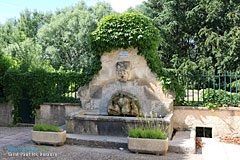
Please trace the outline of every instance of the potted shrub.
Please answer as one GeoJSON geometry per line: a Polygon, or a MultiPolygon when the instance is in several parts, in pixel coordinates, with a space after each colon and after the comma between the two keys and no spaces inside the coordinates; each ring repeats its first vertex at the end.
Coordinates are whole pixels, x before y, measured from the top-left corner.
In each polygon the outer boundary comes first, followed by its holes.
{"type": "Polygon", "coordinates": [[[65,131],[60,128],[55,126],[51,126],[47,124],[38,124],[34,125],[32,133],[32,141],[36,143],[37,144],[48,144],[56,146],[59,145],[63,145],[65,143],[66,139],[66,131],[65,131]]]}
{"type": "Polygon", "coordinates": [[[133,152],[140,153],[150,153],[159,155],[160,154],[164,155],[167,152],[168,148],[168,141],[167,134],[167,129],[163,124],[160,128],[160,124],[157,123],[152,116],[152,112],[151,114],[150,112],[151,118],[147,118],[145,113],[145,119],[144,121],[140,115],[139,119],[140,125],[137,125],[137,127],[131,128],[129,130],[128,145],[128,149],[133,152]]]}

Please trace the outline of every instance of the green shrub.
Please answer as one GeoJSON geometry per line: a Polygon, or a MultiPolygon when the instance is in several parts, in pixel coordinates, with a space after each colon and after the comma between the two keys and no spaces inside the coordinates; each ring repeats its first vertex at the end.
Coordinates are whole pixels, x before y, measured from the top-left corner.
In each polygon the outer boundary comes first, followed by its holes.
{"type": "Polygon", "coordinates": [[[168,127],[164,122],[160,123],[158,117],[162,118],[162,116],[160,115],[158,116],[156,112],[153,116],[153,114],[154,113],[150,112],[150,118],[147,118],[147,113],[143,116],[140,111],[140,115],[138,115],[138,120],[134,127],[132,129],[130,126],[129,131],[129,137],[136,138],[141,138],[158,139],[165,139],[168,137],[166,136],[168,133],[168,127]]]}
{"type": "Polygon", "coordinates": [[[38,131],[53,132],[62,132],[63,130],[61,128],[54,126],[46,124],[36,124],[37,125],[34,125],[33,129],[34,131],[38,131]]]}
{"type": "Polygon", "coordinates": [[[0,102],[5,102],[7,101],[3,91],[4,90],[3,81],[3,77],[5,74],[5,73],[8,69],[9,68],[13,65],[13,60],[12,62],[11,57],[8,57],[4,54],[0,52],[0,102]]]}
{"type": "Polygon", "coordinates": [[[10,68],[5,74],[3,78],[4,94],[12,100],[14,104],[14,123],[18,123],[18,117],[19,103],[21,99],[25,98],[31,100],[32,110],[33,119],[36,113],[35,110],[39,108],[40,104],[47,102],[70,103],[79,103],[79,99],[76,99],[70,96],[76,94],[79,87],[84,84],[85,77],[82,73],[75,72],[69,71],[71,72],[58,71],[50,72],[42,68],[36,68],[31,71],[27,72],[22,72],[17,69],[19,68],[10,68]]]}
{"type": "Polygon", "coordinates": [[[225,90],[220,90],[220,94],[219,95],[219,91],[218,89],[214,91],[215,90],[211,88],[207,88],[204,90],[204,94],[202,91],[200,98],[200,100],[203,100],[204,98],[204,101],[220,103],[235,103],[237,99],[239,102],[240,100],[240,93],[237,95],[236,93],[232,93],[231,95],[231,93],[226,91],[226,92],[225,94],[225,90]]]}
{"type": "Polygon", "coordinates": [[[135,128],[137,129],[130,129],[129,133],[129,137],[136,138],[142,138],[157,139],[167,139],[167,137],[161,130],[153,129],[155,130],[148,129],[144,129],[144,130],[140,128],[135,128]]]}

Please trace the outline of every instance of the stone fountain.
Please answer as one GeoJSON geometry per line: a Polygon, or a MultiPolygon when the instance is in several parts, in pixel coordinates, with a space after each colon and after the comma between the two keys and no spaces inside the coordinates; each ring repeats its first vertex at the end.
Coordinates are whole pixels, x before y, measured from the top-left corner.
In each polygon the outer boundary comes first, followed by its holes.
{"type": "Polygon", "coordinates": [[[167,124],[169,128],[169,136],[172,132],[171,120],[172,116],[174,95],[171,91],[164,91],[160,83],[157,79],[157,75],[150,70],[144,57],[137,54],[138,50],[135,48],[130,48],[128,49],[124,49],[114,50],[110,52],[106,52],[101,56],[102,68],[89,84],[79,88],[78,94],[81,101],[82,109],[81,111],[67,115],[66,126],[67,132],[84,134],[107,135],[126,136],[127,134],[128,126],[134,125],[139,120],[136,116],[145,114],[149,117],[150,113],[161,115],[161,118],[156,119],[160,122],[167,124]]]}

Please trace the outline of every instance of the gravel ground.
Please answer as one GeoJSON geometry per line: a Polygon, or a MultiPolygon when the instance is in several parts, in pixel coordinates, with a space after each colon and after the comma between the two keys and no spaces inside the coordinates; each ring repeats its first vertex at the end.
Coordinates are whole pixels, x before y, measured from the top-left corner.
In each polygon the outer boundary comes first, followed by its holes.
{"type": "Polygon", "coordinates": [[[0,127],[0,138],[2,138],[6,136],[9,136],[14,135],[21,132],[31,131],[32,129],[32,127],[0,127]]]}
{"type": "Polygon", "coordinates": [[[31,140],[31,133],[32,127],[0,127],[0,160],[60,160],[160,160],[158,159],[165,160],[202,160],[202,155],[193,154],[189,155],[183,154],[168,153],[163,156],[159,156],[148,154],[138,154],[132,153],[126,150],[109,149],[101,148],[93,148],[82,146],[67,145],[56,147],[52,146],[38,145],[34,144],[31,140]],[[15,148],[22,149],[24,148],[37,149],[42,151],[12,151],[8,148],[15,148]]]}
{"type": "Polygon", "coordinates": [[[42,148],[49,149],[49,151],[27,151],[23,152],[15,151],[9,151],[5,149],[1,152],[0,153],[0,159],[3,160],[51,160],[55,159],[60,160],[161,160],[201,160],[201,156],[199,155],[188,155],[182,154],[168,153],[164,156],[159,156],[147,154],[138,154],[132,153],[126,150],[120,151],[122,150],[113,149],[95,148],[91,148],[83,146],[76,146],[66,145],[58,147],[47,146],[43,145],[36,145],[32,143],[28,143],[20,146],[17,146],[17,148],[42,148]]]}

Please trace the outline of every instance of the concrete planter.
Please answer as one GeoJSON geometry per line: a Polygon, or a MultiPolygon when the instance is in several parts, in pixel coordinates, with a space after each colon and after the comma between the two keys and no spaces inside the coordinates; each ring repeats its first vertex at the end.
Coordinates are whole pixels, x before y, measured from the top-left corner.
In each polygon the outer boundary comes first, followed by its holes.
{"type": "Polygon", "coordinates": [[[32,131],[32,141],[38,144],[47,144],[56,146],[59,145],[63,145],[65,143],[66,139],[66,131],[60,132],[52,132],[36,131],[32,131]]]}
{"type": "Polygon", "coordinates": [[[166,153],[168,149],[168,139],[164,140],[158,139],[152,139],[136,138],[132,138],[128,137],[128,149],[133,152],[140,153],[147,153],[158,154],[156,155],[162,154],[162,155],[166,154],[166,153]]]}

